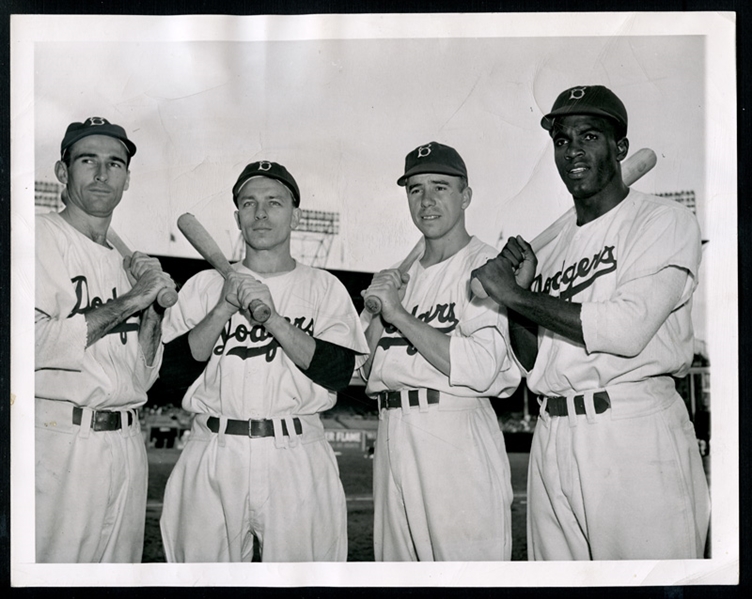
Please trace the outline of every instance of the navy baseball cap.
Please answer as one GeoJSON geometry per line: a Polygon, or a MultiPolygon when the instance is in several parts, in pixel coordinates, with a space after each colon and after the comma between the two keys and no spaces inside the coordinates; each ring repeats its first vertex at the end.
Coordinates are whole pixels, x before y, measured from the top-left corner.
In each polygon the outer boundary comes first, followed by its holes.
{"type": "Polygon", "coordinates": [[[398,185],[404,186],[410,176],[417,174],[434,173],[463,177],[467,179],[467,171],[464,161],[454,148],[433,141],[418,147],[406,155],[405,162],[405,172],[397,181],[398,185]]]}
{"type": "Polygon", "coordinates": [[[61,158],[65,155],[66,150],[76,142],[90,135],[103,135],[115,138],[122,142],[127,151],[129,158],[135,155],[137,149],[134,143],[129,140],[125,131],[121,126],[110,123],[108,120],[101,117],[89,117],[83,123],[75,122],[70,124],[61,143],[61,158]]]}
{"type": "Polygon", "coordinates": [[[624,134],[626,134],[628,120],[626,108],[620,99],[609,89],[600,85],[592,86],[578,86],[570,88],[559,94],[550,112],[541,119],[541,126],[550,132],[553,127],[555,117],[570,115],[591,115],[609,118],[615,121],[623,128],[624,134]]]}
{"type": "Polygon", "coordinates": [[[262,160],[250,164],[245,167],[232,189],[233,197],[234,202],[237,204],[237,195],[244,184],[253,177],[262,176],[274,179],[279,181],[289,188],[293,195],[294,201],[294,206],[298,207],[300,203],[300,192],[296,181],[286,168],[278,163],[262,160]]]}

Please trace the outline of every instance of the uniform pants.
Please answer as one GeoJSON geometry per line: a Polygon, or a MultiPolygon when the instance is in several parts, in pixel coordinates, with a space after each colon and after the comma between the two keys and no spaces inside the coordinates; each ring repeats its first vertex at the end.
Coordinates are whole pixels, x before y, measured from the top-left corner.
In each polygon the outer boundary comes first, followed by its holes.
{"type": "Polygon", "coordinates": [[[382,410],[374,458],[374,548],[376,561],[476,561],[509,560],[511,556],[511,503],[513,497],[509,465],[502,434],[490,404],[479,399],[478,406],[472,409],[441,411],[440,405],[429,405],[425,412],[414,406],[405,413],[401,408],[382,410]]]}
{"type": "Polygon", "coordinates": [[[91,411],[84,409],[81,426],[72,424],[72,403],[37,400],[35,445],[36,467],[35,505],[36,515],[36,562],[72,563],[77,562],[105,562],[140,563],[143,549],[147,487],[147,455],[138,417],[131,426],[119,431],[94,431],[90,429],[91,411]]]}
{"type": "Polygon", "coordinates": [[[252,560],[254,536],[259,540],[262,562],[346,561],[347,555],[347,509],[336,458],[324,435],[318,416],[312,419],[319,425],[311,434],[307,433],[309,417],[302,417],[304,433],[301,437],[271,437],[252,439],[248,437],[213,433],[206,427],[206,416],[196,416],[189,439],[167,483],[160,525],[167,558],[171,562],[248,562],[252,560]]]}
{"type": "Polygon", "coordinates": [[[693,428],[682,399],[678,396],[668,407],[647,415],[615,419],[610,409],[589,419],[587,415],[551,417],[543,413],[537,424],[531,450],[528,483],[528,556],[534,560],[564,560],[683,559],[702,558],[709,524],[709,493],[693,428]]]}

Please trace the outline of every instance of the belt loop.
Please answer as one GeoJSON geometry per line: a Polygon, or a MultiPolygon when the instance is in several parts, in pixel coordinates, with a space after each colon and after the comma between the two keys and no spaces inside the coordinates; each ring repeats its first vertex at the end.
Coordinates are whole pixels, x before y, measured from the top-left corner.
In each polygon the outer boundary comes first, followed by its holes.
{"type": "Polygon", "coordinates": [[[420,388],[418,392],[419,412],[427,412],[429,408],[427,395],[428,391],[426,388],[420,388]]]}
{"type": "Polygon", "coordinates": [[[401,390],[399,393],[400,397],[401,407],[404,415],[408,415],[410,410],[409,396],[410,390],[401,390]]]}
{"type": "Polygon", "coordinates": [[[218,426],[218,447],[226,447],[226,436],[225,432],[228,421],[228,417],[220,415],[218,418],[219,421],[218,426]]]}
{"type": "Polygon", "coordinates": [[[584,405],[588,423],[592,424],[596,422],[596,413],[594,403],[594,394],[591,390],[583,394],[584,405]]]}
{"type": "Polygon", "coordinates": [[[274,432],[275,447],[279,449],[288,447],[288,440],[284,437],[282,429],[281,419],[277,418],[273,418],[272,420],[274,432]]]}
{"type": "Polygon", "coordinates": [[[299,443],[299,435],[295,429],[294,422],[294,417],[288,415],[284,417],[286,423],[289,437],[289,446],[295,448],[299,443]]]}
{"type": "Polygon", "coordinates": [[[377,394],[377,398],[378,416],[379,420],[383,420],[384,418],[384,406],[382,405],[382,401],[385,401],[384,395],[384,392],[380,392],[377,394]]]}
{"type": "Polygon", "coordinates": [[[128,437],[132,435],[131,427],[128,426],[128,416],[131,410],[120,410],[119,412],[120,422],[121,436],[128,437]]]}
{"type": "Polygon", "coordinates": [[[551,417],[548,413],[547,410],[548,397],[544,395],[538,395],[537,400],[540,406],[539,415],[540,419],[547,425],[550,423],[551,417]]]}
{"type": "Polygon", "coordinates": [[[577,417],[575,404],[573,395],[566,396],[567,413],[570,427],[577,427],[577,417]]]}
{"type": "Polygon", "coordinates": [[[82,411],[80,427],[78,434],[79,438],[89,438],[94,416],[94,412],[92,409],[85,407],[81,407],[82,411]]]}

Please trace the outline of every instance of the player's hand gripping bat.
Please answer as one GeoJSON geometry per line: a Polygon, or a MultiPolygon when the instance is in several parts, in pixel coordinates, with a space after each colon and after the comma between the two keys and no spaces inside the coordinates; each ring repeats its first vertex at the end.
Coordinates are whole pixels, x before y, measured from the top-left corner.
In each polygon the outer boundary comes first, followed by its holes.
{"type": "MultiPolygon", "coordinates": [[[[118,252],[125,258],[130,258],[133,253],[127,245],[119,236],[111,226],[107,233],[107,239],[118,252]]],[[[175,289],[165,287],[160,290],[157,295],[157,303],[163,308],[168,308],[174,305],[178,299],[178,295],[175,289]]],[[[134,278],[128,273],[129,278],[134,278]]]]}
{"type": "MultiPolygon", "coordinates": [[[[234,270],[215,241],[195,216],[189,213],[184,213],[177,220],[178,227],[185,237],[204,259],[226,279],[234,270]]],[[[271,313],[270,308],[260,300],[256,299],[251,302],[249,308],[254,320],[262,324],[267,321],[271,313]]]]}
{"type": "MultiPolygon", "coordinates": [[[[655,166],[657,159],[655,152],[648,148],[642,148],[636,152],[622,163],[622,177],[625,184],[629,187],[655,166]]],[[[574,210],[573,206],[537,236],[530,243],[535,253],[552,241],[573,217],[574,210]]],[[[479,279],[472,278],[471,283],[471,290],[474,295],[482,299],[489,297],[479,279]]]]}
{"type": "MultiPolygon", "coordinates": [[[[423,238],[421,238],[403,261],[398,267],[397,269],[401,274],[405,274],[410,268],[416,259],[417,259],[423,254],[425,247],[425,242],[423,238]]],[[[365,307],[368,312],[374,315],[380,314],[382,307],[382,302],[377,296],[367,296],[365,299],[365,307]]]]}

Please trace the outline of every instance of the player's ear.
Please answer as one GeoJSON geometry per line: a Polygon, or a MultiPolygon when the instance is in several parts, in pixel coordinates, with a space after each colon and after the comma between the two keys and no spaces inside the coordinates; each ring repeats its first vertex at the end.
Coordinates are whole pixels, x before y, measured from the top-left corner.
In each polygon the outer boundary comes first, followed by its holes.
{"type": "Polygon", "coordinates": [[[58,160],[55,165],[54,170],[56,177],[60,183],[67,186],[68,178],[68,169],[66,164],[62,161],[58,160]]]}
{"type": "Polygon", "coordinates": [[[130,177],[130,173],[128,170],[123,190],[124,191],[128,190],[129,186],[130,177]]]}
{"type": "Polygon", "coordinates": [[[291,229],[295,229],[299,224],[301,216],[301,209],[299,208],[294,208],[292,213],[291,222],[291,229]]]}
{"type": "Polygon", "coordinates": [[[234,212],[234,216],[236,224],[239,230],[242,230],[240,223],[239,216],[239,211],[237,210],[235,211],[234,212]]]}
{"type": "Polygon", "coordinates": [[[470,186],[466,186],[462,193],[462,198],[463,198],[462,202],[461,207],[464,211],[470,205],[472,198],[472,190],[470,186]]]}
{"type": "Polygon", "coordinates": [[[616,142],[617,152],[617,160],[622,161],[627,155],[629,147],[629,143],[628,138],[624,137],[616,142]]]}

